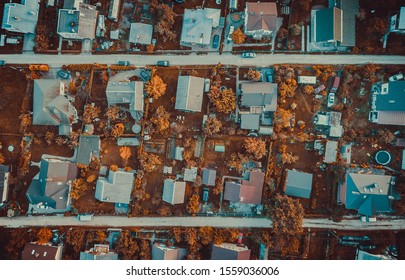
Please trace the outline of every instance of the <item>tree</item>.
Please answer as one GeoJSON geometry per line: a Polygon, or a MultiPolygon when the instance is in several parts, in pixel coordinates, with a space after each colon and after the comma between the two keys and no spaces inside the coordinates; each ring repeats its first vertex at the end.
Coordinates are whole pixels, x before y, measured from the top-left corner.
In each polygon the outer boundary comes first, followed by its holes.
{"type": "Polygon", "coordinates": [[[3,164],[5,162],[5,158],[3,154],[0,152],[0,164],[3,164]]]}
{"type": "Polygon", "coordinates": [[[236,106],[236,96],[232,89],[230,88],[228,89],[224,89],[218,92],[214,90],[210,90],[208,94],[210,101],[214,106],[215,110],[220,113],[224,113],[227,114],[235,110],[236,106]]]}
{"type": "Polygon", "coordinates": [[[91,105],[92,104],[87,104],[85,107],[83,115],[83,122],[86,124],[90,124],[93,120],[94,119],[98,117],[101,110],[99,107],[91,105]]]}
{"type": "Polygon", "coordinates": [[[176,243],[180,243],[182,240],[182,232],[181,228],[179,228],[175,227],[177,228],[172,228],[171,232],[173,233],[171,234],[173,237],[176,243]]]}
{"type": "Polygon", "coordinates": [[[130,157],[131,156],[131,152],[130,147],[126,146],[122,146],[124,147],[120,147],[119,152],[120,150],[120,156],[123,162],[124,167],[126,165],[127,165],[128,160],[130,157]]]}
{"type": "Polygon", "coordinates": [[[50,229],[46,228],[42,228],[38,231],[37,236],[37,242],[40,244],[45,244],[49,242],[53,235],[52,231],[50,229]]]}
{"type": "Polygon", "coordinates": [[[55,137],[55,133],[50,131],[47,131],[45,135],[45,139],[48,145],[51,145],[55,137]]]}
{"type": "Polygon", "coordinates": [[[393,142],[396,138],[394,134],[389,130],[385,128],[384,129],[382,128],[383,129],[378,129],[377,134],[378,132],[379,140],[379,141],[384,142],[386,144],[392,144],[393,142]]]}
{"type": "Polygon", "coordinates": [[[124,134],[125,129],[124,124],[120,123],[116,124],[115,124],[111,130],[111,135],[114,137],[119,137],[124,134]]]}
{"type": "Polygon", "coordinates": [[[243,29],[239,28],[237,29],[233,32],[231,36],[234,43],[237,44],[241,44],[245,41],[246,37],[246,36],[242,30],[243,29]]]}
{"type": "Polygon", "coordinates": [[[278,39],[279,38],[282,40],[286,39],[288,36],[288,30],[285,28],[280,28],[277,34],[278,35],[278,39]]]}
{"type": "Polygon", "coordinates": [[[302,29],[301,25],[297,24],[293,24],[289,27],[290,31],[290,32],[292,36],[296,36],[301,34],[302,29]]]}
{"type": "Polygon", "coordinates": [[[153,53],[155,48],[155,45],[151,44],[150,44],[146,46],[146,49],[147,53],[153,53]]]}
{"type": "Polygon", "coordinates": [[[36,49],[39,50],[47,50],[49,47],[49,37],[45,35],[47,34],[42,33],[38,34],[38,32],[34,39],[36,49]]]}
{"type": "Polygon", "coordinates": [[[193,194],[190,198],[187,204],[186,208],[189,213],[193,215],[194,215],[198,212],[199,208],[199,195],[197,194],[193,194]]]}
{"type": "Polygon", "coordinates": [[[209,136],[219,133],[222,127],[222,123],[215,117],[209,117],[205,123],[204,129],[204,133],[209,136]]]}
{"type": "Polygon", "coordinates": [[[139,258],[142,260],[151,260],[151,247],[149,241],[145,239],[141,239],[139,242],[139,249],[140,247],[139,254],[139,258]]]}
{"type": "Polygon", "coordinates": [[[120,259],[127,260],[131,260],[135,259],[136,255],[139,251],[139,247],[135,239],[128,230],[123,230],[125,231],[122,231],[118,239],[115,247],[115,251],[119,254],[120,259]]]}
{"type": "Polygon", "coordinates": [[[278,109],[274,115],[275,130],[278,132],[279,131],[284,128],[288,128],[291,127],[292,120],[294,116],[291,112],[282,108],[278,108],[278,109]]]}
{"type": "Polygon", "coordinates": [[[107,237],[105,232],[101,230],[97,230],[96,234],[96,238],[99,243],[104,243],[107,237]]]}
{"type": "Polygon", "coordinates": [[[253,69],[249,69],[247,75],[248,79],[254,81],[259,81],[261,77],[262,76],[260,71],[253,69]]]}
{"type": "Polygon", "coordinates": [[[111,120],[113,121],[116,120],[120,111],[120,108],[119,107],[114,105],[115,106],[110,106],[106,111],[105,116],[111,120]]]}
{"type": "Polygon", "coordinates": [[[236,171],[241,172],[243,169],[243,164],[248,162],[249,160],[249,158],[245,155],[238,153],[233,153],[227,161],[227,166],[230,168],[234,168],[236,171]]]}
{"type": "Polygon", "coordinates": [[[153,124],[153,128],[154,132],[158,133],[162,133],[168,130],[170,126],[170,115],[171,114],[166,111],[164,106],[159,106],[156,110],[152,117],[149,121],[153,124]]]}
{"type": "Polygon", "coordinates": [[[168,40],[172,41],[176,38],[176,34],[171,30],[173,30],[173,26],[175,22],[175,18],[176,14],[173,11],[168,5],[164,4],[160,4],[156,6],[156,16],[157,20],[155,24],[155,31],[163,37],[163,41],[165,42],[168,40]]]}
{"type": "MultiPolygon", "coordinates": [[[[80,252],[84,249],[85,241],[85,231],[86,230],[78,228],[80,229],[76,229],[68,230],[66,234],[66,243],[73,251],[74,255],[79,255],[80,252]]],[[[79,256],[77,256],[73,258],[77,260],[79,256]]]]}
{"type": "Polygon", "coordinates": [[[118,166],[116,165],[111,165],[110,168],[110,170],[114,172],[118,171],[118,166]]]}
{"type": "Polygon", "coordinates": [[[283,99],[287,97],[289,97],[290,98],[295,96],[295,91],[297,87],[297,83],[295,79],[285,79],[283,82],[279,83],[278,90],[278,91],[280,95],[283,99]]]}
{"type": "Polygon", "coordinates": [[[166,205],[167,206],[163,206],[157,210],[157,213],[161,216],[171,216],[172,214],[171,208],[170,207],[166,205]]]}
{"type": "Polygon", "coordinates": [[[255,138],[249,137],[250,138],[246,138],[244,142],[244,146],[247,152],[253,155],[255,159],[260,160],[266,153],[266,142],[263,140],[259,138],[255,138]]]}
{"type": "Polygon", "coordinates": [[[72,184],[71,190],[69,195],[73,201],[75,201],[79,199],[83,194],[83,192],[87,190],[88,186],[87,181],[82,178],[78,178],[73,181],[72,184]]]}
{"type": "Polygon", "coordinates": [[[156,171],[158,166],[158,165],[162,164],[162,162],[159,156],[142,151],[139,148],[138,153],[138,159],[140,163],[141,167],[141,169],[145,171],[145,172],[149,172],[156,171]]]}
{"type": "Polygon", "coordinates": [[[79,133],[75,131],[74,131],[70,132],[70,133],[68,137],[68,144],[69,148],[73,149],[77,147],[79,143],[79,133]]]}
{"type": "Polygon", "coordinates": [[[309,95],[313,93],[314,89],[315,88],[311,85],[305,85],[302,87],[302,91],[304,94],[308,94],[309,95]]]}
{"type": "Polygon", "coordinates": [[[295,156],[291,153],[284,153],[282,154],[281,155],[281,160],[283,164],[289,164],[297,162],[299,159],[299,157],[297,156],[295,156]]]}
{"type": "Polygon", "coordinates": [[[200,240],[203,245],[208,245],[212,243],[213,238],[213,234],[214,232],[212,227],[208,226],[203,226],[205,227],[200,227],[198,232],[200,240]]]}
{"type": "Polygon", "coordinates": [[[147,92],[149,96],[155,99],[157,99],[165,94],[166,92],[167,85],[163,82],[162,78],[157,75],[152,75],[152,77],[145,85],[145,91],[147,92]]]}

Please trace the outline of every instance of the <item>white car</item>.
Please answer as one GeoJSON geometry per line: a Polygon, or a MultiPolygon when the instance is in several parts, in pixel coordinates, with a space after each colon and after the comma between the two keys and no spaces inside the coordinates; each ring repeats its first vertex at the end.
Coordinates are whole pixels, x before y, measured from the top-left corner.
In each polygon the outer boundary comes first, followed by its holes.
{"type": "Polygon", "coordinates": [[[227,38],[228,42],[232,41],[232,35],[234,31],[234,28],[236,28],[232,25],[231,24],[227,38]]]}
{"type": "Polygon", "coordinates": [[[399,73],[390,77],[389,78],[388,80],[392,82],[399,80],[405,79],[404,78],[404,77],[402,73],[399,73]]]}
{"type": "Polygon", "coordinates": [[[327,107],[330,108],[335,104],[335,93],[331,93],[333,92],[329,93],[327,101],[327,107]]]}

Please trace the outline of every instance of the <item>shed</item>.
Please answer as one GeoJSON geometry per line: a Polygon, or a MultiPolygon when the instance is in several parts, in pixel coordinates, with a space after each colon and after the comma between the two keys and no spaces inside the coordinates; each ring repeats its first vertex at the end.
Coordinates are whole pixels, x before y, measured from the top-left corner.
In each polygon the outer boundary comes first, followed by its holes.
{"type": "Polygon", "coordinates": [[[298,83],[301,84],[315,84],[317,83],[316,76],[298,76],[298,83]]]}
{"type": "Polygon", "coordinates": [[[196,167],[192,167],[190,168],[186,168],[184,174],[184,180],[190,182],[195,182],[197,176],[197,172],[198,168],[196,167]]]}
{"type": "Polygon", "coordinates": [[[185,193],[186,183],[184,182],[177,181],[170,179],[165,179],[164,183],[163,194],[163,198],[162,196],[163,201],[164,201],[173,205],[177,204],[181,204],[184,203],[184,199],[185,193]]]}
{"type": "Polygon", "coordinates": [[[260,115],[256,114],[242,114],[241,117],[241,129],[256,130],[260,129],[259,128],[260,122],[260,115]]]}
{"type": "Polygon", "coordinates": [[[327,163],[335,163],[337,159],[338,142],[336,141],[328,141],[326,142],[325,153],[324,162],[327,163]]]}
{"type": "Polygon", "coordinates": [[[287,170],[285,189],[285,194],[291,196],[305,198],[310,198],[312,188],[313,176],[312,174],[307,173],[294,170],[287,170]]]}
{"type": "Polygon", "coordinates": [[[219,152],[224,153],[225,151],[225,146],[220,144],[215,144],[214,149],[215,152],[219,152]]]}
{"type": "Polygon", "coordinates": [[[139,146],[140,144],[139,139],[134,137],[119,137],[117,140],[117,145],[120,146],[139,146]]]}
{"type": "Polygon", "coordinates": [[[216,175],[217,171],[216,170],[204,168],[203,171],[202,182],[204,185],[211,186],[215,186],[216,175]]]}

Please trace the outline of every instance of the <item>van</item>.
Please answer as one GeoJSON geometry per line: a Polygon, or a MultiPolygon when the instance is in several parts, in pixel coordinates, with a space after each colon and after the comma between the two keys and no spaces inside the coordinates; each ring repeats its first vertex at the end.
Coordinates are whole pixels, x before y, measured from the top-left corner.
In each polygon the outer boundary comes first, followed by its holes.
{"type": "Polygon", "coordinates": [[[330,91],[331,92],[336,93],[340,83],[340,77],[335,76],[333,79],[332,87],[330,91]]]}

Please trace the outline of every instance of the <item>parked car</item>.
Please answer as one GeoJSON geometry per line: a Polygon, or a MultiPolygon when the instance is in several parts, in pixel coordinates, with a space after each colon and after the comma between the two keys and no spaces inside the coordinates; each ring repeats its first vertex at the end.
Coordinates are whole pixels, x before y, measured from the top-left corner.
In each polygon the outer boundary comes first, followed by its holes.
{"type": "Polygon", "coordinates": [[[203,202],[207,202],[209,197],[209,188],[204,188],[203,193],[203,202]]]}
{"type": "Polygon", "coordinates": [[[362,216],[361,219],[362,222],[376,222],[377,220],[377,218],[375,217],[362,216]]]}
{"type": "Polygon", "coordinates": [[[144,81],[148,81],[150,79],[150,75],[145,71],[141,71],[140,74],[140,75],[143,79],[144,81]]]}
{"type": "Polygon", "coordinates": [[[217,48],[219,47],[219,35],[215,35],[213,38],[212,48],[216,49],[217,48]]]}
{"type": "Polygon", "coordinates": [[[232,35],[234,31],[234,28],[236,28],[232,25],[231,24],[229,31],[227,38],[227,39],[229,42],[232,41],[232,35]]]}
{"type": "Polygon", "coordinates": [[[59,70],[57,74],[58,74],[58,76],[64,79],[71,79],[71,74],[68,72],[63,70],[59,70]]]}
{"type": "Polygon", "coordinates": [[[204,81],[204,92],[209,92],[210,88],[210,79],[208,78],[207,77],[204,81]]]}
{"type": "Polygon", "coordinates": [[[256,57],[256,53],[251,51],[246,51],[242,53],[242,58],[254,58],[256,57]]]}
{"type": "Polygon", "coordinates": [[[157,66],[161,66],[165,67],[169,66],[169,61],[157,61],[157,66]]]}
{"type": "Polygon", "coordinates": [[[399,73],[390,77],[389,78],[388,80],[392,82],[395,81],[404,79],[404,77],[402,73],[399,73]]]}
{"type": "Polygon", "coordinates": [[[4,60],[0,60],[0,66],[2,66],[6,65],[6,61],[4,60]]]}
{"type": "Polygon", "coordinates": [[[322,85],[318,86],[317,88],[315,88],[313,92],[315,93],[313,94],[319,94],[323,89],[324,91],[325,87],[324,85],[322,85]]]}
{"type": "Polygon", "coordinates": [[[130,64],[130,62],[128,61],[118,61],[117,65],[118,64],[120,66],[129,66],[130,64]]]}
{"type": "Polygon", "coordinates": [[[335,93],[331,92],[330,92],[328,96],[327,103],[327,107],[330,108],[335,104],[335,93]]]}
{"type": "Polygon", "coordinates": [[[275,69],[271,68],[269,70],[265,72],[266,78],[268,82],[273,83],[274,79],[273,76],[274,78],[274,70],[275,69]]]}
{"type": "Polygon", "coordinates": [[[175,2],[180,4],[185,2],[185,0],[175,0],[175,2]]]}

